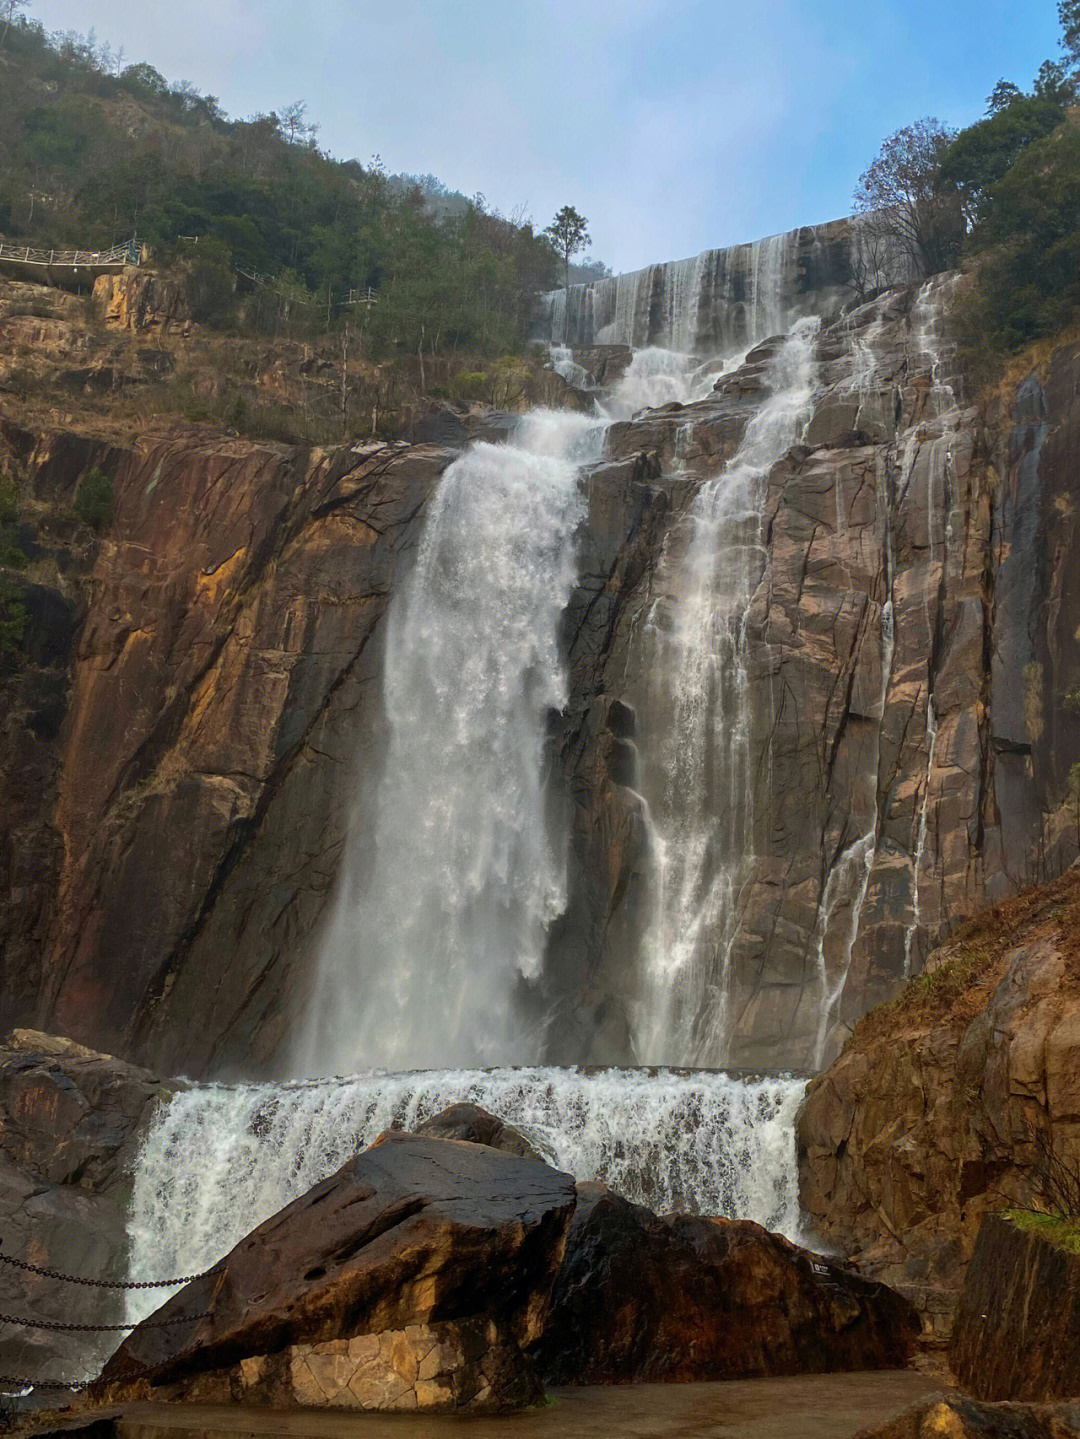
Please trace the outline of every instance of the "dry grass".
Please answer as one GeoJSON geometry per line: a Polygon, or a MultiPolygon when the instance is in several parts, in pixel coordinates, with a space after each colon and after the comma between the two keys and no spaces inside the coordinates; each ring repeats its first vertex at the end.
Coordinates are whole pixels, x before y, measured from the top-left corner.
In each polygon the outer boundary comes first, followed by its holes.
{"type": "Polygon", "coordinates": [[[1053,936],[1070,968],[1080,967],[1080,870],[1073,868],[1051,883],[1033,886],[985,911],[961,926],[948,944],[933,959],[932,966],[909,982],[899,996],[867,1013],[858,1023],[848,1044],[861,1050],[901,1029],[925,1029],[949,1026],[965,1027],[984,1009],[990,994],[1003,977],[1009,956],[1016,948],[1053,936]]]}
{"type": "Polygon", "coordinates": [[[1021,1209],[1003,1211],[1003,1216],[1024,1232],[1035,1235],[1072,1254],[1080,1254],[1080,1219],[1066,1217],[1060,1214],[1021,1209]]]}

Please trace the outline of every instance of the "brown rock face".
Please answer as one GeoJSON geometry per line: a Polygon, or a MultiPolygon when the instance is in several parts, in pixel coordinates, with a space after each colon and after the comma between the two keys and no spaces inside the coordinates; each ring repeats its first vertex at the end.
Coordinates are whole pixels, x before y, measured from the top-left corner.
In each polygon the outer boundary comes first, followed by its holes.
{"type": "MultiPolygon", "coordinates": [[[[116,516],[79,575],[29,589],[35,648],[28,664],[0,680],[10,721],[0,737],[0,799],[13,821],[0,851],[0,1020],[44,1026],[167,1072],[222,1076],[276,1073],[298,1011],[351,807],[376,781],[385,732],[380,696],[385,611],[414,550],[425,504],[453,452],[433,445],[297,449],[178,429],[124,448],[60,431],[32,432],[7,423],[2,437],[29,501],[71,501],[80,478],[97,465],[113,479],[116,516]]],[[[823,994],[833,999],[822,1051],[828,1061],[861,1013],[894,993],[956,921],[1073,859],[1078,835],[1066,788],[1080,739],[1063,699],[1080,688],[1080,603],[1070,579],[1080,561],[1079,348],[1067,345],[1010,400],[1010,414],[947,413],[913,292],[897,291],[823,329],[816,349],[818,392],[806,436],[768,475],[761,570],[745,625],[754,803],[725,983],[732,1025],[726,1052],[696,1058],[754,1068],[815,1065],[823,994]],[[857,384],[860,346],[873,348],[874,374],[857,384]]],[[[657,872],[654,823],[665,807],[670,700],[649,646],[676,610],[694,496],[734,452],[763,399],[773,342],[761,346],[699,405],[667,407],[610,428],[606,459],[584,475],[589,512],[579,540],[580,578],[563,625],[571,672],[569,705],[552,721],[555,803],[571,817],[568,907],[552,927],[544,973],[523,1001],[529,1023],[545,1024],[549,1062],[633,1062],[657,872]]],[[[829,272],[828,236],[801,238],[829,272]]],[[[596,351],[589,363],[622,364],[626,351],[596,351]]]]}
{"type": "Polygon", "coordinates": [[[93,296],[101,307],[105,323],[111,328],[133,331],[166,332],[171,329],[188,325],[191,318],[189,302],[185,286],[177,280],[162,278],[153,273],[132,267],[117,275],[101,275],[94,282],[93,296]]]}
{"type": "Polygon", "coordinates": [[[539,1163],[463,1142],[389,1133],[335,1174],[251,1232],[211,1274],[188,1285],[130,1336],[103,1371],[103,1384],[122,1382],[133,1373],[154,1386],[225,1370],[253,1356],[277,1354],[293,1346],[313,1346],[420,1325],[490,1323],[498,1333],[483,1349],[511,1349],[536,1341],[543,1326],[574,1203],[573,1180],[539,1163]],[[188,1320],[162,1328],[152,1324],[163,1319],[188,1320]]]}
{"type": "Polygon", "coordinates": [[[962,1386],[980,1399],[1038,1401],[1080,1397],[1080,1256],[1037,1234],[1020,1229],[1002,1216],[989,1215],[983,1222],[967,1272],[950,1348],[950,1362],[962,1386]]]}
{"type": "Polygon", "coordinates": [[[291,1345],[276,1353],[249,1357],[228,1370],[198,1374],[165,1389],[163,1397],[202,1403],[245,1403],[274,1408],[343,1408],[393,1412],[496,1412],[523,1408],[543,1402],[543,1390],[532,1368],[514,1341],[507,1339],[491,1321],[476,1319],[452,1323],[408,1325],[401,1329],[312,1344],[291,1345]]]}
{"type": "Polygon", "coordinates": [[[884,1425],[862,1431],[854,1439],[1076,1439],[1080,1434],[1080,1404],[1030,1405],[1006,1403],[984,1403],[961,1395],[949,1394],[924,1401],[884,1425]]]}
{"type": "Polygon", "coordinates": [[[34,493],[73,493],[80,474],[96,463],[113,477],[116,515],[90,583],[94,598],[75,645],[64,726],[50,748],[56,798],[48,821],[53,899],[33,910],[34,930],[4,955],[16,968],[3,986],[9,1021],[26,1021],[29,993],[37,989],[36,1009],[64,1033],[148,1057],[160,1070],[197,1072],[246,1060],[254,1068],[281,1045],[294,976],[304,968],[296,943],[310,933],[333,878],[352,786],[342,777],[378,747],[381,622],[395,570],[415,540],[417,515],[451,452],[389,445],[306,452],[188,434],[161,439],[136,453],[76,445],[63,436],[17,437],[34,493]]]}
{"type": "MultiPolygon", "coordinates": [[[[126,1222],[131,1170],[139,1138],[165,1088],[148,1073],[66,1041],[28,1031],[16,1031],[0,1050],[0,1255],[43,1268],[93,1280],[120,1280],[126,1277],[126,1222]]],[[[89,1324],[123,1321],[121,1293],[60,1282],[7,1263],[0,1263],[0,1309],[14,1315],[89,1324]]],[[[12,1326],[4,1338],[4,1371],[17,1377],[82,1380],[95,1371],[110,1347],[109,1336],[83,1336],[12,1326]]]]}
{"type": "Polygon", "coordinates": [[[657,1215],[619,1198],[599,1183],[578,1186],[578,1202],[546,1329],[532,1355],[546,1381],[556,1384],[714,1380],[904,1365],[920,1327],[911,1306],[883,1285],[867,1281],[749,1222],[657,1215]]]}
{"type": "Polygon", "coordinates": [[[1066,1165],[1080,1162],[1076,1076],[1080,1069],[1080,873],[1074,868],[1054,884],[1029,892],[987,913],[934,958],[933,970],[899,1001],[864,1020],[845,1052],[810,1085],[799,1120],[801,1200],[818,1231],[913,1298],[940,1335],[948,1334],[963,1275],[985,1214],[1011,1202],[1020,1208],[1040,1200],[1040,1149],[1048,1148],[1066,1165]]]}

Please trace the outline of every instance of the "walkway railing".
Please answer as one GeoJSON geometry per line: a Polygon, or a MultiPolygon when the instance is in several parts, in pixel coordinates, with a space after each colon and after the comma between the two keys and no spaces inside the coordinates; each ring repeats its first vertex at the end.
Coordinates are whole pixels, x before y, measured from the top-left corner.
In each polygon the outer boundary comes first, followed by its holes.
{"type": "Polygon", "coordinates": [[[0,261],[41,266],[45,268],[65,267],[70,268],[101,268],[119,265],[137,265],[141,263],[142,247],[139,241],[132,240],[105,250],[72,250],[44,249],[0,243],[0,261]]]}

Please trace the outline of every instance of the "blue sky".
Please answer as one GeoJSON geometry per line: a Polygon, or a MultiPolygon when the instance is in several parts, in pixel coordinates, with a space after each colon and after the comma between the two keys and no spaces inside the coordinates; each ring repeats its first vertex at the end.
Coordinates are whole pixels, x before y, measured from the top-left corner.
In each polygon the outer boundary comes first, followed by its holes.
{"type": "Polygon", "coordinates": [[[1042,59],[1057,53],[1056,4],[1048,0],[649,0],[392,0],[311,0],[304,5],[268,0],[35,0],[30,12],[50,28],[89,30],[174,79],[189,79],[238,117],[305,99],[324,146],[341,158],[381,156],[389,169],[434,173],[453,188],[482,193],[506,214],[522,206],[542,225],[563,202],[576,205],[590,220],[594,254],[620,271],[848,213],[855,183],[886,133],[926,113],[958,126],[978,117],[993,83],[1002,75],[1027,86],[1042,59]]]}

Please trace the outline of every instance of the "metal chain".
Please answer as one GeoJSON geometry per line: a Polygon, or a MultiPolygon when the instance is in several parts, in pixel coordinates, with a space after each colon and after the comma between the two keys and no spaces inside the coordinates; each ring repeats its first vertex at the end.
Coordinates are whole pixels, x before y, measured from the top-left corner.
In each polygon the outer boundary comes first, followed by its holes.
{"type": "Polygon", "coordinates": [[[158,1328],[185,1323],[189,1323],[210,1317],[210,1311],[195,1315],[174,1317],[157,1321],[149,1319],[131,1324],[90,1324],[32,1319],[4,1314],[0,1313],[0,1324],[4,1323],[53,1331],[104,1332],[126,1332],[139,1328],[158,1328]]]}
{"type": "Polygon", "coordinates": [[[0,1263],[4,1263],[39,1276],[83,1286],[113,1289],[137,1290],[185,1285],[209,1276],[219,1268],[221,1262],[200,1273],[176,1278],[151,1281],[120,1281],[98,1280],[74,1276],[50,1269],[37,1266],[7,1255],[0,1254],[0,1263]]]}
{"type": "Polygon", "coordinates": [[[0,1387],[10,1386],[19,1390],[44,1390],[77,1392],[87,1387],[95,1381],[89,1379],[77,1381],[45,1381],[25,1378],[18,1376],[0,1375],[0,1387]]]}

